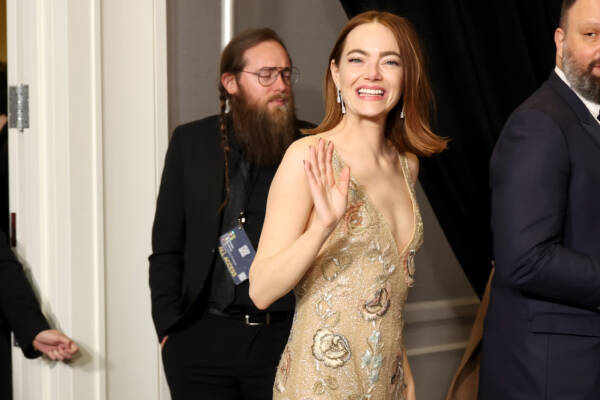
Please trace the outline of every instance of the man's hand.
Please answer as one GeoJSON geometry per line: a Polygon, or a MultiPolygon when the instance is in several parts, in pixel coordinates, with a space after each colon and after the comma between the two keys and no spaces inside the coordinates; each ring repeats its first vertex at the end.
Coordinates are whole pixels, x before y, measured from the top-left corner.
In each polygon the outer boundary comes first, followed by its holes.
{"type": "Polygon", "coordinates": [[[33,346],[52,360],[60,360],[69,359],[79,350],[77,345],[68,337],[61,332],[56,330],[45,330],[38,333],[33,342],[33,346]]]}

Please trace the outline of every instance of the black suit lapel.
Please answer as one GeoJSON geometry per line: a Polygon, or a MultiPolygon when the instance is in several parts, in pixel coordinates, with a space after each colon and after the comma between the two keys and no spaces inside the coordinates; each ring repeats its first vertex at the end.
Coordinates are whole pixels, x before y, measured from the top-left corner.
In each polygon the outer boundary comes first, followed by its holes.
{"type": "Polygon", "coordinates": [[[586,132],[590,135],[597,145],[600,147],[600,125],[594,118],[589,111],[589,110],[574,92],[565,83],[555,72],[552,72],[548,81],[548,83],[570,107],[577,116],[586,132]]]}

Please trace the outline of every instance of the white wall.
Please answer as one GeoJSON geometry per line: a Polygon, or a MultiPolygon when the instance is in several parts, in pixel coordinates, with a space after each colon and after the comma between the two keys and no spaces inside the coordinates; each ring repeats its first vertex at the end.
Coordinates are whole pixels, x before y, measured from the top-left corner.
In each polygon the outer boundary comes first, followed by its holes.
{"type": "Polygon", "coordinates": [[[24,83],[30,85],[31,128],[22,133],[10,130],[11,211],[17,213],[17,253],[30,272],[46,313],[54,324],[76,340],[82,350],[71,364],[24,360],[19,351],[14,352],[15,399],[160,399],[161,387],[158,345],[151,321],[146,257],[150,254],[150,229],[162,160],[167,143],[166,20],[165,0],[8,0],[9,84],[24,83]]]}
{"type": "Polygon", "coordinates": [[[159,399],[159,358],[157,340],[151,320],[147,257],[151,251],[150,235],[154,212],[158,182],[167,141],[166,58],[166,9],[164,0],[102,0],[102,54],[103,122],[105,238],[107,392],[108,399],[159,399]]]}

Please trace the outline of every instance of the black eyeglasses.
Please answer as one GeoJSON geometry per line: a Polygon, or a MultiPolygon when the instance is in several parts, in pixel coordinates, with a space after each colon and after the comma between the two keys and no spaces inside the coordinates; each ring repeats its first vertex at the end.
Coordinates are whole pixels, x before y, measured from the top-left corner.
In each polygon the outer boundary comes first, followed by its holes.
{"type": "Polygon", "coordinates": [[[273,84],[277,79],[280,74],[283,81],[287,86],[290,86],[297,82],[299,75],[299,70],[295,67],[286,67],[282,68],[276,67],[265,67],[256,72],[242,70],[241,72],[252,74],[257,76],[259,83],[263,86],[267,87],[273,84]]]}

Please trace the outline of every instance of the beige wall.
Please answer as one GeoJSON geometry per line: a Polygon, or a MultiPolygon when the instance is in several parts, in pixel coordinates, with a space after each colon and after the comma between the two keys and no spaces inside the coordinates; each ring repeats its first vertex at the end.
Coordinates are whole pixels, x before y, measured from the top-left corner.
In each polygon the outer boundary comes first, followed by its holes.
{"type": "MultiPolygon", "coordinates": [[[[169,0],[167,6],[169,97],[169,131],[180,124],[218,112],[217,80],[220,51],[220,1],[169,0]]],[[[337,1],[306,0],[299,2],[289,0],[246,0],[235,2],[234,28],[236,33],[247,28],[269,26],[280,34],[287,46],[294,63],[301,71],[300,81],[294,87],[299,118],[318,123],[322,117],[321,85],[330,49],[339,31],[347,19],[337,1]]]]}

